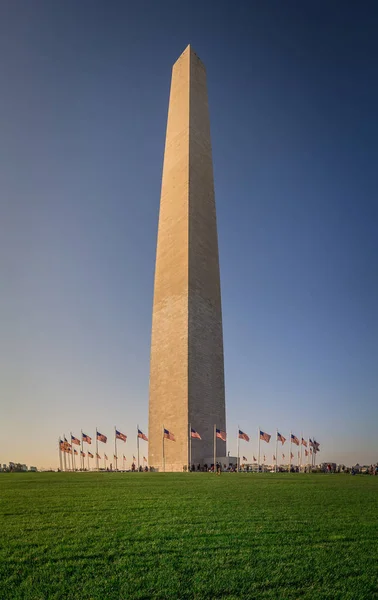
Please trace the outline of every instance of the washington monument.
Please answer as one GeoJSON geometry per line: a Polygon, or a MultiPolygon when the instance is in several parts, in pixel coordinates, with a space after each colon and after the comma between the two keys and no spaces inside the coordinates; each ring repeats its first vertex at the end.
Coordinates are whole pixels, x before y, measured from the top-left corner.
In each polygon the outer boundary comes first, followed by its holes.
{"type": "MultiPolygon", "coordinates": [[[[189,45],[173,66],[170,93],[162,181],[155,272],[151,350],[149,406],[149,465],[160,471],[182,471],[189,466],[189,427],[199,433],[202,439],[191,439],[191,462],[196,465],[214,454],[214,425],[221,430],[226,431],[223,342],[220,283],[217,231],[209,115],[205,67],[189,45]],[[163,439],[163,427],[175,436],[175,441],[163,439]]],[[[226,457],[226,443],[216,438],[216,456],[226,457]]]]}

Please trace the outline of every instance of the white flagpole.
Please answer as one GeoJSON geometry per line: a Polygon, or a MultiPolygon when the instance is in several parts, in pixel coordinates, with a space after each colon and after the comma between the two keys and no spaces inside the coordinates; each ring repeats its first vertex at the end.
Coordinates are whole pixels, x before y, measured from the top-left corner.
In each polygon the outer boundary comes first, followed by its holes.
{"type": "Polygon", "coordinates": [[[216,471],[216,424],[214,424],[214,474],[216,471]]]}
{"type": "Polygon", "coordinates": [[[302,464],[303,450],[303,446],[302,442],[303,438],[303,432],[301,432],[301,438],[300,445],[301,443],[300,454],[300,468],[302,468],[302,464]]]}
{"type": "Polygon", "coordinates": [[[65,433],[63,437],[64,451],[63,457],[64,465],[64,471],[67,471],[66,456],[66,450],[65,433]]]}
{"type": "Polygon", "coordinates": [[[87,467],[88,471],[90,471],[89,464],[89,452],[87,447],[87,467]]]}
{"type": "Polygon", "coordinates": [[[138,467],[138,473],[139,471],[140,462],[139,445],[139,439],[138,435],[139,425],[137,425],[137,451],[138,467]]]}
{"type": "Polygon", "coordinates": [[[239,426],[238,424],[237,431],[237,472],[239,472],[239,468],[240,460],[239,456],[240,454],[240,448],[239,431],[239,426]]]}
{"type": "Polygon", "coordinates": [[[192,471],[191,470],[192,456],[192,445],[191,428],[191,423],[189,423],[189,465],[188,472],[192,471]]]}
{"type": "Polygon", "coordinates": [[[278,453],[278,429],[276,429],[276,450],[275,459],[276,457],[275,464],[275,472],[277,473],[278,468],[277,470],[278,453]]]}
{"type": "Polygon", "coordinates": [[[164,438],[165,440],[164,433],[164,426],[163,424],[162,433],[162,449],[163,467],[163,472],[165,472],[165,453],[164,438]]]}
{"type": "Polygon", "coordinates": [[[116,430],[116,426],[114,427],[115,445],[115,453],[114,457],[115,465],[115,471],[117,471],[118,470],[117,465],[117,461],[118,457],[117,452],[117,443],[116,430]]]}
{"type": "Polygon", "coordinates": [[[258,431],[258,473],[260,470],[260,432],[261,430],[259,426],[258,431]]]}
{"type": "Polygon", "coordinates": [[[71,453],[71,464],[72,472],[74,469],[73,452],[72,436],[72,432],[70,432],[70,437],[71,453]]]}
{"type": "Polygon", "coordinates": [[[81,428],[81,457],[80,455],[81,461],[81,467],[84,472],[84,466],[85,468],[84,462],[84,458],[82,452],[83,454],[83,432],[81,428]]]}
{"type": "Polygon", "coordinates": [[[99,471],[98,454],[98,440],[97,435],[98,431],[97,430],[97,426],[96,429],[96,470],[99,471]]]}
{"type": "Polygon", "coordinates": [[[59,461],[60,469],[61,473],[63,471],[62,458],[61,441],[60,437],[58,441],[59,455],[59,461]]]}
{"type": "Polygon", "coordinates": [[[291,435],[292,437],[292,432],[290,432],[290,444],[289,461],[289,474],[291,471],[291,456],[292,444],[292,440],[291,435]]]}

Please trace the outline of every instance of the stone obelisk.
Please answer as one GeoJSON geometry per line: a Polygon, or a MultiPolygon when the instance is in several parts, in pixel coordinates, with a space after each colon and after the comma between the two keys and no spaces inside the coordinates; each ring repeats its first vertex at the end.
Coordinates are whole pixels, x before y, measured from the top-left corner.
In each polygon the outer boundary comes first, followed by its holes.
{"type": "MultiPolygon", "coordinates": [[[[170,95],[163,169],[156,260],[152,326],[149,413],[149,464],[159,471],[184,471],[189,465],[189,426],[197,431],[202,439],[192,439],[192,462],[196,465],[214,454],[214,425],[225,431],[225,399],[223,343],[218,247],[209,115],[205,67],[189,45],[173,66],[170,95]],[[163,440],[163,427],[174,434],[176,441],[163,440]]],[[[226,456],[226,443],[217,438],[217,456],[226,456]]]]}

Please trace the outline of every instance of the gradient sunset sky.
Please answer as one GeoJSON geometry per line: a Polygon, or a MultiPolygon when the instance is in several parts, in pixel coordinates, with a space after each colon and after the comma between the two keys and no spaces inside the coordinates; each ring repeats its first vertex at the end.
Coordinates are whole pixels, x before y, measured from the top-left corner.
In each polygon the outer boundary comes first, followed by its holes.
{"type": "MultiPolygon", "coordinates": [[[[130,437],[120,448],[131,463],[137,422],[147,434],[149,361],[154,267],[163,151],[172,65],[189,42],[207,67],[219,240],[224,330],[228,449],[235,454],[237,425],[251,436],[251,443],[241,442],[241,454],[251,459],[257,448],[257,430],[317,438],[321,445],[320,461],[373,463],[378,460],[378,165],[377,2],[263,2],[79,1],[3,0],[0,4],[0,264],[1,268],[0,393],[0,462],[17,461],[40,467],[58,467],[57,438],[63,434],[100,431],[111,437],[115,425],[130,437]]],[[[270,461],[274,444],[262,448],[270,461]]],[[[147,455],[147,443],[140,452],[147,455]]]]}

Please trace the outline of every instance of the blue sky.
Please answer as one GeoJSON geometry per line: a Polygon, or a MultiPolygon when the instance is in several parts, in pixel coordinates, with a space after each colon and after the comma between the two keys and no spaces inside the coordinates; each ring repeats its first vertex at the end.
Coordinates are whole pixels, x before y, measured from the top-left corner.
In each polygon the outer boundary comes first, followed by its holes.
{"type": "MultiPolygon", "coordinates": [[[[0,462],[19,461],[46,467],[57,465],[56,441],[60,434],[101,431],[110,436],[115,425],[130,436],[124,452],[129,460],[135,450],[135,424],[147,431],[149,356],[154,266],[160,189],[171,67],[189,42],[207,67],[218,222],[224,329],[227,420],[230,452],[235,453],[237,424],[253,438],[249,444],[242,443],[241,452],[249,458],[256,452],[258,425],[267,432],[314,436],[321,442],[321,459],[352,463],[377,461],[378,385],[378,307],[377,105],[378,10],[375,3],[209,2],[196,6],[191,2],[118,2],[25,2],[5,0],[0,7],[0,204],[1,332],[0,353],[0,462]]],[[[267,457],[274,449],[266,446],[267,457]]]]}

